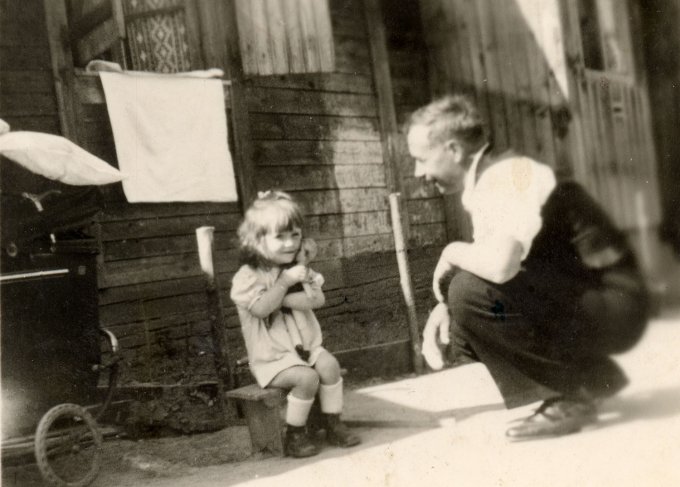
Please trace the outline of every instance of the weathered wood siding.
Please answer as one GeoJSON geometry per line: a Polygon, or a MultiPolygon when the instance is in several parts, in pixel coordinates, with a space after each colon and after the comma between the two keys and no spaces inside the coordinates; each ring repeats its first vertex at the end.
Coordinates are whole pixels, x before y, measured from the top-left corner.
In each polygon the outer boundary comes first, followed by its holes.
{"type": "Polygon", "coordinates": [[[327,303],[317,314],[321,321],[326,346],[333,352],[409,338],[403,310],[390,221],[375,91],[372,78],[371,59],[362,2],[358,0],[330,1],[337,67],[333,73],[250,78],[248,96],[256,173],[255,182],[257,190],[276,188],[291,192],[301,203],[307,215],[307,233],[319,243],[319,255],[313,266],[325,275],[327,303]]]}
{"type": "Polygon", "coordinates": [[[420,21],[418,0],[403,0],[399,2],[383,0],[383,9],[396,114],[401,129],[396,157],[398,175],[402,178],[409,219],[409,257],[418,314],[422,326],[434,301],[432,290],[432,273],[444,245],[455,238],[461,236],[460,228],[465,222],[454,221],[454,228],[447,228],[446,205],[451,201],[443,198],[432,184],[425,184],[414,176],[414,162],[407,149],[405,127],[409,116],[414,110],[428,103],[431,99],[428,71],[428,59],[422,25],[420,21]]]}
{"type": "MultiPolygon", "coordinates": [[[[320,253],[313,267],[325,275],[327,305],[317,313],[323,328],[326,347],[348,358],[342,365],[368,375],[386,365],[370,370],[356,370],[367,363],[355,350],[370,347],[366,353],[380,357],[395,350],[407,351],[408,330],[394,252],[375,93],[363,5],[360,0],[337,0],[330,2],[337,64],[334,73],[255,77],[246,80],[246,100],[253,153],[254,190],[277,188],[291,192],[301,203],[306,214],[307,233],[318,241],[320,253]]],[[[126,360],[125,383],[179,383],[214,380],[210,318],[197,256],[194,231],[200,225],[215,225],[216,261],[232,361],[245,355],[235,310],[228,297],[231,278],[238,265],[235,233],[241,214],[237,204],[127,204],[118,184],[104,189],[106,206],[100,221],[102,248],[99,283],[101,321],[120,337],[126,360]]],[[[115,146],[97,78],[78,76],[84,146],[115,165],[115,146]]],[[[427,101],[425,80],[421,78],[423,58],[420,48],[397,42],[402,30],[395,28],[390,47],[398,93],[395,99],[401,115],[427,101]]],[[[408,196],[414,244],[442,245],[445,235],[440,197],[413,184],[408,196]]],[[[440,249],[414,254],[423,256],[413,268],[419,295],[429,294],[431,272],[440,249]]],[[[404,174],[412,171],[410,159],[403,153],[404,174]]],[[[394,361],[403,370],[408,360],[394,361]]]]}
{"type": "Polygon", "coordinates": [[[59,120],[53,82],[44,11],[40,0],[28,0],[24,2],[16,2],[8,0],[2,0],[0,7],[0,60],[2,68],[0,72],[0,112],[3,118],[11,124],[13,130],[33,130],[59,134],[59,120]]]}
{"type": "Polygon", "coordinates": [[[649,83],[650,104],[654,108],[651,115],[654,122],[654,130],[659,168],[659,178],[664,216],[663,236],[671,242],[676,250],[680,250],[680,153],[680,147],[677,143],[678,129],[680,125],[680,80],[680,58],[677,54],[680,50],[680,0],[648,0],[641,3],[644,38],[644,52],[649,83]]]}
{"type": "MultiPolygon", "coordinates": [[[[277,188],[291,192],[301,203],[307,215],[307,233],[319,242],[320,252],[314,267],[325,275],[327,304],[318,312],[328,348],[337,353],[352,373],[370,374],[408,369],[408,328],[394,250],[376,98],[364,7],[362,0],[334,0],[330,2],[336,66],[334,73],[252,77],[245,82],[248,127],[229,126],[230,136],[247,127],[253,149],[252,185],[254,190],[277,188]]],[[[195,227],[215,225],[216,265],[224,307],[231,362],[245,355],[237,317],[228,297],[231,279],[238,265],[235,231],[241,217],[241,204],[187,203],[163,204],[128,204],[119,184],[102,187],[104,208],[97,224],[101,245],[98,273],[100,321],[119,337],[124,358],[122,384],[132,386],[143,384],[194,384],[215,380],[210,326],[215,310],[209,310],[196,250],[195,227]]],[[[50,65],[45,46],[35,49],[35,56],[16,55],[41,40],[46,44],[44,27],[31,16],[24,31],[10,22],[3,23],[3,58],[13,59],[18,71],[31,71],[31,77],[3,69],[3,80],[13,76],[24,81],[1,87],[20,93],[42,93],[46,107],[30,111],[36,100],[25,94],[26,102],[13,105],[14,126],[58,133],[59,126],[50,65]],[[28,33],[27,37],[8,45],[4,32],[28,33]],[[26,124],[15,125],[26,114],[26,124]]],[[[442,200],[431,188],[425,188],[411,178],[412,162],[401,139],[397,171],[406,178],[412,270],[422,322],[431,299],[430,280],[435,262],[447,238],[442,200]]],[[[389,59],[394,80],[396,113],[401,123],[410,111],[429,99],[419,24],[413,17],[415,1],[399,12],[386,9],[389,59]]],[[[116,167],[115,147],[99,79],[79,73],[75,78],[78,132],[81,145],[116,167]]],[[[202,31],[204,54],[210,66],[228,68],[217,21],[202,10],[202,25],[213,29],[210,35],[202,31]]],[[[42,2],[37,2],[30,15],[43,15],[42,2]]]]}
{"type": "MultiPolygon", "coordinates": [[[[591,190],[622,228],[631,229],[655,226],[659,221],[655,160],[647,96],[643,73],[621,80],[605,72],[594,73],[584,69],[576,2],[556,0],[420,0],[428,50],[431,86],[434,93],[461,91],[474,95],[487,120],[495,143],[499,148],[512,147],[554,167],[559,177],[574,177],[591,190]]],[[[631,12],[633,36],[640,36],[635,26],[635,8],[631,12]]],[[[623,2],[615,8],[627,8],[623,2]]]]}

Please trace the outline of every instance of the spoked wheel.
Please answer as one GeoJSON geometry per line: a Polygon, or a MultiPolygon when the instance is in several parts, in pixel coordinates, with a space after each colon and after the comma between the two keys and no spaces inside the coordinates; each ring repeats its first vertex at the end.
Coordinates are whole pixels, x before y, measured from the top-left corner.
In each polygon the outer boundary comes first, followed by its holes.
{"type": "Polygon", "coordinates": [[[102,450],[102,436],[95,421],[89,412],[80,406],[68,403],[56,406],[49,410],[41,419],[36,430],[35,441],[35,454],[38,466],[45,480],[52,485],[62,487],[83,487],[88,485],[94,480],[98,473],[101,465],[102,450]]]}

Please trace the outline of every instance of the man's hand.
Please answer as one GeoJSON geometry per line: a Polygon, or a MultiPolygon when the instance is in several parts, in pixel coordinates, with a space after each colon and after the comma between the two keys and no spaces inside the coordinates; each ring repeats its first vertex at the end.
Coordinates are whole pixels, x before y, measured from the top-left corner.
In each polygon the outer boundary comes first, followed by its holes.
{"type": "Polygon", "coordinates": [[[432,369],[437,370],[442,369],[444,364],[441,352],[437,343],[437,334],[438,332],[441,344],[449,344],[449,335],[450,319],[446,303],[439,303],[432,310],[425,325],[423,332],[423,338],[422,353],[428,364],[432,369]]]}
{"type": "Polygon", "coordinates": [[[445,247],[435,268],[433,276],[433,291],[435,297],[439,303],[445,303],[445,298],[442,293],[441,288],[441,282],[445,275],[454,269],[455,265],[451,264],[448,254],[452,251],[454,244],[450,244],[445,247]]]}

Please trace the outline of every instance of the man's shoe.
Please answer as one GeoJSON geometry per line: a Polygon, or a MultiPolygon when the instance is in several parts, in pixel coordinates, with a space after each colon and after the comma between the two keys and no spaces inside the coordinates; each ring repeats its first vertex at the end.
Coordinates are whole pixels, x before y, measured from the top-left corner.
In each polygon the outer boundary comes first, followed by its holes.
{"type": "Polygon", "coordinates": [[[285,454],[292,457],[300,458],[313,456],[319,453],[319,449],[310,439],[304,426],[294,426],[288,425],[287,427],[285,441],[285,454]]]}
{"type": "Polygon", "coordinates": [[[324,414],[326,421],[326,440],[333,445],[343,447],[350,447],[355,446],[361,443],[361,441],[359,437],[350,431],[346,424],[341,421],[339,414],[324,414]]]}
{"type": "Polygon", "coordinates": [[[506,436],[513,440],[521,440],[538,438],[559,436],[577,432],[587,425],[597,422],[597,410],[593,401],[580,399],[554,398],[544,401],[534,414],[521,421],[519,425],[509,428],[506,432],[506,436]]]}

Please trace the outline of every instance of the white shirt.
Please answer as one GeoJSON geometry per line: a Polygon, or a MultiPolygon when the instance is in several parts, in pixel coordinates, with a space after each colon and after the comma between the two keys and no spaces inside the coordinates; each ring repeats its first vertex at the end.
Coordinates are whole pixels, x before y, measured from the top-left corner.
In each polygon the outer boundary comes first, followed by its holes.
{"type": "Polygon", "coordinates": [[[523,246],[522,261],[529,253],[533,240],[542,227],[541,208],[556,185],[556,181],[553,170],[548,166],[527,157],[511,154],[486,169],[475,182],[478,166],[487,145],[474,155],[473,162],[465,178],[462,199],[463,206],[470,213],[473,229],[473,238],[475,242],[511,237],[518,241],[523,246]]]}

